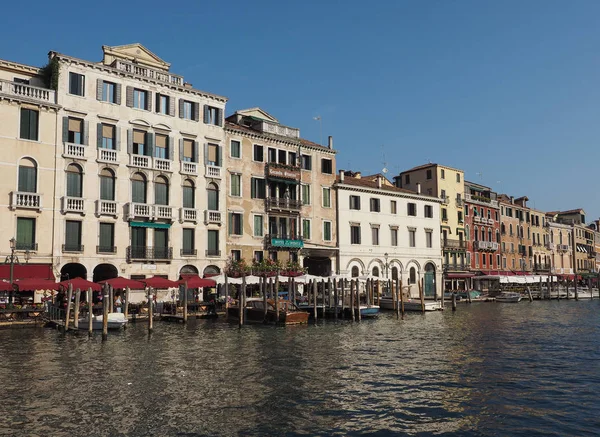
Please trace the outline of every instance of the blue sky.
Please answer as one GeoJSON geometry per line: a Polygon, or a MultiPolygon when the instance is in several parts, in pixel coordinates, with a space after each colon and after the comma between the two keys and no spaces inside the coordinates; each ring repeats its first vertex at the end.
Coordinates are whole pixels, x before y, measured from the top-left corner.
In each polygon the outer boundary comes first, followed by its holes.
{"type": "Polygon", "coordinates": [[[101,60],[101,46],[140,42],[172,65],[172,72],[184,75],[195,87],[230,97],[227,112],[259,105],[284,123],[301,129],[302,136],[320,142],[319,123],[312,118],[322,116],[323,142],[331,134],[338,153],[338,168],[350,168],[370,174],[382,170],[384,157],[391,174],[430,161],[465,169],[466,178],[518,197],[527,194],[531,206],[546,210],[584,208],[590,219],[600,217],[600,206],[595,199],[600,158],[598,144],[600,105],[600,2],[596,1],[389,1],[256,1],[104,2],[90,6],[77,2],[42,2],[31,0],[25,9],[16,1],[2,5],[6,18],[0,31],[0,58],[42,66],[50,49],[89,60],[101,60]]]}

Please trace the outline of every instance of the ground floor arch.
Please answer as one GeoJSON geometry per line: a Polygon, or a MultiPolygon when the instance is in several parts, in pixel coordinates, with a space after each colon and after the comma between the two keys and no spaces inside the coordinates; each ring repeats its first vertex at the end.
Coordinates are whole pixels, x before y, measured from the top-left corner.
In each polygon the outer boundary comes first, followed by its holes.
{"type": "Polygon", "coordinates": [[[93,282],[98,282],[118,277],[118,270],[113,264],[103,263],[105,264],[100,264],[95,267],[93,271],[93,282]]]}
{"type": "Polygon", "coordinates": [[[64,265],[61,269],[60,273],[61,277],[61,281],[63,281],[80,277],[87,280],[87,270],[85,266],[79,263],[69,263],[64,265]]]}

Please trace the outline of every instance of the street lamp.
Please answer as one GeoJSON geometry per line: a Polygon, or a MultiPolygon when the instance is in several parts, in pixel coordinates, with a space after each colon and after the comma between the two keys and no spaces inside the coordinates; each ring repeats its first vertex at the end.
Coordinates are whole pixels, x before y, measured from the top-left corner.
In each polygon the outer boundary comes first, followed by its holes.
{"type": "Polygon", "coordinates": [[[384,255],[385,259],[385,263],[386,279],[390,278],[389,277],[389,270],[388,255],[390,255],[386,252],[384,255]]]}

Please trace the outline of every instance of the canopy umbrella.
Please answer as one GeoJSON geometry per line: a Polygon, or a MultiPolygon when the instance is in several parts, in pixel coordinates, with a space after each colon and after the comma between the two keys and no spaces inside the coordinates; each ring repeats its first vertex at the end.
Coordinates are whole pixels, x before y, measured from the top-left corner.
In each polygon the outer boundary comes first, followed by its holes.
{"type": "Polygon", "coordinates": [[[78,289],[82,290],[86,290],[91,287],[93,291],[101,291],[101,286],[97,283],[92,282],[84,279],[80,277],[79,278],[69,279],[61,282],[58,284],[66,288],[71,284],[74,290],[78,289]]]}
{"type": "Polygon", "coordinates": [[[135,290],[142,290],[145,288],[145,284],[139,281],[126,278],[120,276],[118,277],[98,282],[100,284],[106,284],[110,285],[114,289],[123,289],[128,288],[135,290]]]}
{"type": "Polygon", "coordinates": [[[0,281],[0,291],[4,291],[4,292],[13,290],[13,286],[10,282],[6,281],[0,281]]]}
{"type": "Polygon", "coordinates": [[[17,280],[13,283],[18,286],[20,292],[21,291],[47,290],[59,290],[61,284],[49,279],[38,279],[30,278],[32,279],[27,279],[17,280]]]}
{"type": "Polygon", "coordinates": [[[158,276],[154,276],[147,279],[143,279],[139,282],[144,282],[146,286],[158,289],[176,288],[179,286],[179,282],[169,280],[165,278],[158,276]]]}
{"type": "Polygon", "coordinates": [[[196,275],[189,275],[191,276],[182,277],[184,278],[177,282],[182,285],[187,283],[188,289],[193,288],[212,287],[216,286],[215,280],[211,279],[201,278],[196,275]]]}

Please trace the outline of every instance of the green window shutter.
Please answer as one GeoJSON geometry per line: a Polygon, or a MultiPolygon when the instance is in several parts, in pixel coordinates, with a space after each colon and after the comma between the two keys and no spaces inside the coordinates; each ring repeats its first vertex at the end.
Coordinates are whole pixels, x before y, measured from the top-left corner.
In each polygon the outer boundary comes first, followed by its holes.
{"type": "Polygon", "coordinates": [[[27,139],[29,138],[29,134],[30,114],[30,110],[23,108],[21,108],[20,115],[20,138],[27,139]]]}
{"type": "MultiPolygon", "coordinates": [[[[194,191],[193,187],[185,186],[183,188],[183,207],[186,208],[194,208],[194,191]]],[[[211,209],[210,206],[210,200],[209,203],[209,210],[211,209]]],[[[210,190],[209,192],[209,200],[210,198],[210,190]]]]}
{"type": "Polygon", "coordinates": [[[103,127],[102,123],[97,123],[97,148],[102,148],[103,132],[102,133],[103,127]]]}
{"type": "Polygon", "coordinates": [[[115,84],[115,102],[117,105],[121,105],[121,84],[115,84]]]}
{"type": "Polygon", "coordinates": [[[100,179],[100,196],[101,200],[105,200],[114,201],[114,194],[115,192],[114,181],[113,177],[103,176],[100,179]]]}
{"type": "Polygon", "coordinates": [[[170,160],[174,160],[174,138],[170,136],[168,138],[167,136],[168,148],[168,159],[170,160]]]}
{"type": "Polygon", "coordinates": [[[27,218],[17,218],[17,234],[16,238],[17,242],[17,248],[32,249],[35,242],[35,219],[27,218]]]}
{"type": "MultiPolygon", "coordinates": [[[[228,213],[228,232],[230,236],[233,232],[233,213],[228,213]]],[[[210,234],[210,231],[209,232],[210,234]]]]}
{"type": "Polygon", "coordinates": [[[212,251],[214,251],[218,250],[218,244],[219,246],[218,237],[218,231],[214,230],[209,230],[208,233],[208,249],[212,251]]]}
{"type": "Polygon", "coordinates": [[[128,129],[127,132],[127,152],[128,154],[132,154],[133,152],[133,131],[132,129],[128,129]]]}
{"type": "Polygon", "coordinates": [[[103,80],[101,79],[97,79],[97,83],[96,96],[97,100],[101,101],[103,96],[103,80]]]}
{"type": "Polygon", "coordinates": [[[81,242],[81,222],[77,221],[67,221],[66,223],[65,244],[67,248],[74,249],[79,249],[81,242]]]}
{"type": "Polygon", "coordinates": [[[63,117],[63,123],[62,134],[63,142],[68,142],[69,120],[69,118],[67,117],[63,117]]]}
{"type": "Polygon", "coordinates": [[[193,162],[198,163],[199,163],[199,143],[198,141],[194,141],[193,150],[193,162]]]}
{"type": "Polygon", "coordinates": [[[222,127],[223,125],[223,109],[218,109],[218,119],[217,124],[222,127]]]}
{"type": "Polygon", "coordinates": [[[154,229],[154,247],[157,248],[166,248],[168,245],[168,229],[154,229]]]}
{"type": "Polygon", "coordinates": [[[257,179],[252,177],[251,180],[251,198],[256,198],[256,183],[257,179]]]}
{"type": "Polygon", "coordinates": [[[183,138],[180,138],[179,141],[179,160],[182,161],[184,160],[184,142],[183,138]]]}
{"type": "Polygon", "coordinates": [[[194,250],[195,245],[194,230],[195,229],[185,228],[183,230],[183,247],[184,251],[188,253],[194,250]]]}
{"type": "Polygon", "coordinates": [[[208,165],[208,143],[205,143],[204,146],[204,165],[208,165]]]}
{"type": "Polygon", "coordinates": [[[23,192],[29,192],[33,193],[36,192],[36,187],[37,169],[34,167],[19,166],[19,170],[18,191],[23,192]]]}
{"type": "Polygon", "coordinates": [[[107,250],[114,246],[114,225],[111,223],[100,223],[99,234],[99,246],[107,250]]]}
{"type": "Polygon", "coordinates": [[[85,120],[83,122],[83,133],[82,144],[87,146],[88,144],[89,146],[89,121],[85,120]]]}
{"type": "Polygon", "coordinates": [[[146,156],[154,156],[154,134],[149,132],[148,131],[145,135],[145,142],[146,142],[145,146],[146,156]]]}

